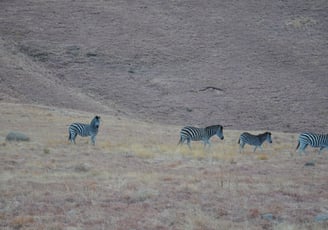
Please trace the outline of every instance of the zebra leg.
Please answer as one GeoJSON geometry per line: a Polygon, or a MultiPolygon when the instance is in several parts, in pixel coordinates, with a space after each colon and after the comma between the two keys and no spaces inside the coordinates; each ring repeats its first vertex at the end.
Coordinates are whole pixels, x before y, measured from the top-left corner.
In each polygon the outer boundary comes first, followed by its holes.
{"type": "Polygon", "coordinates": [[[72,135],[70,135],[70,139],[71,143],[76,144],[75,140],[77,136],[77,133],[76,133],[72,135]]]}
{"type": "Polygon", "coordinates": [[[255,146],[255,147],[253,151],[254,152],[255,152],[258,146],[255,146]]]}
{"type": "Polygon", "coordinates": [[[328,147],[323,146],[321,147],[320,148],[318,154],[321,155],[321,151],[326,148],[328,149],[328,147]]]}
{"type": "Polygon", "coordinates": [[[192,150],[190,142],[191,142],[189,138],[187,140],[187,144],[190,150],[192,150]]]}
{"type": "Polygon", "coordinates": [[[301,143],[298,150],[299,155],[302,155],[303,152],[306,156],[307,155],[307,151],[306,153],[305,148],[306,148],[308,144],[305,144],[301,143]]]}
{"type": "Polygon", "coordinates": [[[183,145],[183,143],[184,143],[186,139],[181,136],[179,141],[177,145],[183,145]]]}
{"type": "Polygon", "coordinates": [[[204,150],[208,144],[209,148],[212,146],[211,145],[211,144],[209,140],[205,140],[203,141],[204,143],[204,150]]]}
{"type": "Polygon", "coordinates": [[[245,144],[246,143],[240,142],[239,149],[239,153],[241,154],[245,144]]]}
{"type": "Polygon", "coordinates": [[[212,158],[211,147],[211,143],[209,139],[208,140],[204,142],[204,150],[208,153],[210,153],[210,159],[209,160],[211,164],[212,162],[212,158]],[[207,143],[208,147],[206,151],[206,147],[205,149],[207,143]]]}
{"type": "Polygon", "coordinates": [[[296,148],[298,155],[301,155],[301,152],[300,143],[299,143],[296,148]]]}
{"type": "Polygon", "coordinates": [[[91,141],[94,146],[95,144],[95,142],[96,136],[91,136],[91,141]]]}
{"type": "Polygon", "coordinates": [[[211,142],[209,140],[207,141],[209,148],[211,148],[211,142]]]}
{"type": "Polygon", "coordinates": [[[72,136],[70,132],[69,131],[69,135],[68,139],[72,144],[72,136]]]}

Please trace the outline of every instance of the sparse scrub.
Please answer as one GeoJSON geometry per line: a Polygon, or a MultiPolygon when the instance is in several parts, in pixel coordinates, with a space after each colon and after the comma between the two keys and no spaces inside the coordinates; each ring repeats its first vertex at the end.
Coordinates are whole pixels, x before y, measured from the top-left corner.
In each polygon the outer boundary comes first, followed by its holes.
{"type": "Polygon", "coordinates": [[[28,227],[30,225],[34,223],[34,218],[31,216],[19,216],[15,217],[11,222],[10,225],[15,229],[19,229],[24,227],[28,227]]]}
{"type": "Polygon", "coordinates": [[[23,129],[28,127],[33,140],[25,143],[6,144],[0,148],[0,195],[4,198],[1,204],[5,208],[0,214],[0,220],[5,228],[27,229],[76,227],[77,222],[81,228],[101,228],[109,229],[113,226],[129,229],[169,228],[174,229],[261,229],[265,228],[282,229],[325,229],[326,223],[315,222],[315,218],[324,210],[322,199],[328,190],[325,182],[328,175],[326,168],[327,160],[325,153],[318,157],[314,167],[304,167],[312,156],[291,156],[285,152],[291,150],[296,135],[281,133],[280,138],[268,152],[239,154],[237,140],[240,131],[227,130],[224,141],[213,139],[211,148],[204,150],[201,143],[193,143],[192,152],[185,146],[176,146],[178,127],[169,127],[122,119],[118,121],[112,116],[103,116],[104,123],[114,123],[111,129],[100,129],[98,147],[87,144],[69,145],[67,139],[67,125],[73,120],[88,119],[91,114],[70,113],[71,119],[55,110],[49,111],[35,107],[26,109],[30,114],[29,119],[6,122],[8,116],[13,117],[21,107],[9,106],[0,106],[1,110],[7,109],[12,113],[2,113],[4,117],[0,124],[6,130],[16,125],[23,129]],[[45,115],[53,120],[42,123],[41,128],[34,128],[45,115]],[[272,213],[274,221],[260,218],[265,213],[272,213]],[[144,135],[154,125],[156,126],[156,134],[144,135]],[[124,130],[130,130],[131,137],[126,138],[124,130]],[[51,128],[51,133],[46,130],[51,128]],[[306,223],[300,221],[306,219],[306,223]]]}
{"type": "Polygon", "coordinates": [[[257,156],[257,159],[262,160],[268,160],[269,158],[267,154],[261,154],[257,156]]]}
{"type": "Polygon", "coordinates": [[[6,137],[6,140],[9,141],[30,141],[30,139],[26,134],[19,132],[9,132],[6,137]]]}
{"type": "Polygon", "coordinates": [[[44,154],[50,154],[50,149],[48,148],[44,148],[43,151],[44,154]]]}
{"type": "Polygon", "coordinates": [[[135,191],[135,190],[126,191],[124,195],[124,197],[129,203],[142,202],[146,201],[147,199],[151,199],[157,196],[158,195],[158,191],[151,189],[142,188],[135,191]]]}
{"type": "Polygon", "coordinates": [[[74,167],[74,170],[77,172],[87,172],[91,170],[92,166],[90,164],[86,163],[82,163],[77,165],[74,167]]]}
{"type": "Polygon", "coordinates": [[[291,26],[296,29],[303,29],[314,25],[317,24],[317,21],[312,18],[303,16],[301,16],[296,18],[295,18],[288,21],[286,23],[287,26],[291,26]]]}

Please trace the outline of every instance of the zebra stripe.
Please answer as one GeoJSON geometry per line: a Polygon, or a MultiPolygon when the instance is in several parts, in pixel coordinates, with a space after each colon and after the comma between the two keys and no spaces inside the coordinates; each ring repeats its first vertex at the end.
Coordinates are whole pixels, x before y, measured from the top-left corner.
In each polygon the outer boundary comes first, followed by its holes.
{"type": "Polygon", "coordinates": [[[240,154],[243,149],[246,143],[247,144],[254,146],[254,153],[256,150],[258,146],[262,151],[262,144],[266,141],[270,143],[272,143],[271,134],[270,132],[266,132],[258,135],[253,135],[247,132],[245,132],[241,134],[239,140],[238,139],[238,143],[240,146],[240,154]]]}
{"type": "Polygon", "coordinates": [[[301,152],[307,153],[305,152],[305,148],[309,145],[312,147],[316,148],[320,147],[319,152],[317,153],[321,154],[321,151],[326,148],[328,149],[328,134],[318,134],[307,132],[299,134],[298,143],[296,150],[298,149],[298,153],[301,154],[301,152]]]}
{"type": "Polygon", "coordinates": [[[95,139],[98,132],[99,127],[100,123],[100,116],[95,116],[91,122],[89,123],[91,124],[76,123],[72,123],[69,127],[68,132],[69,130],[69,138],[68,138],[71,142],[75,144],[75,139],[77,135],[79,135],[83,137],[90,136],[91,138],[92,144],[95,145],[95,139]]]}
{"type": "Polygon", "coordinates": [[[211,136],[217,135],[222,141],[224,138],[223,131],[223,127],[220,125],[212,125],[214,126],[209,126],[204,128],[200,128],[189,126],[187,126],[181,129],[180,134],[180,139],[178,145],[182,144],[186,141],[189,148],[191,149],[190,141],[203,141],[204,143],[204,149],[208,143],[209,147],[211,145],[210,140],[211,136]]]}

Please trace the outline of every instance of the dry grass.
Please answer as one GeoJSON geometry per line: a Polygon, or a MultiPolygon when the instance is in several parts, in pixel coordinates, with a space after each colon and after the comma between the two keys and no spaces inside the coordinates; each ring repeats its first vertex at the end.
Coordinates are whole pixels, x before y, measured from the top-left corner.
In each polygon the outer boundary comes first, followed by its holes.
{"type": "Polygon", "coordinates": [[[0,121],[1,130],[0,165],[0,228],[5,229],[323,229],[327,228],[327,223],[316,223],[313,218],[320,213],[327,213],[328,186],[326,182],[328,171],[326,166],[328,162],[326,151],[319,157],[309,148],[310,155],[301,157],[293,154],[297,135],[293,134],[273,132],[273,145],[265,144],[262,151],[253,153],[253,148],[246,146],[244,154],[239,154],[238,141],[239,131],[226,130],[224,142],[213,137],[212,148],[204,151],[201,143],[193,143],[193,151],[189,150],[187,146],[177,146],[179,127],[154,124],[121,118],[112,117],[101,114],[102,120],[101,128],[95,146],[90,145],[88,138],[78,138],[76,146],[69,144],[67,138],[67,128],[70,123],[76,121],[88,122],[94,114],[38,106],[6,104],[2,102],[0,109],[2,117],[0,121]],[[9,143],[4,141],[5,134],[12,130],[22,131],[31,137],[31,141],[24,143],[9,143]],[[315,159],[316,163],[314,167],[305,167],[304,163],[315,159]],[[261,216],[268,213],[273,216],[271,221],[261,216]]]}
{"type": "Polygon", "coordinates": [[[296,29],[302,29],[313,26],[313,25],[317,24],[317,21],[314,19],[310,17],[306,17],[302,16],[290,20],[285,23],[287,24],[285,25],[290,26],[296,29]]]}

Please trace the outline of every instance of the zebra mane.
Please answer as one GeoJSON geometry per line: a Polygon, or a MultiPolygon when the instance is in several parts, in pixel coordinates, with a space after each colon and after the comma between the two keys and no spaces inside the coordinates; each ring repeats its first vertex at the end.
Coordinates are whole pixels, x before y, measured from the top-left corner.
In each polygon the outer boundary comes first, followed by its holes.
{"type": "Polygon", "coordinates": [[[261,136],[265,136],[270,135],[271,137],[271,132],[267,132],[263,133],[258,135],[256,135],[260,137],[261,136]]]}
{"type": "Polygon", "coordinates": [[[212,129],[217,129],[215,130],[221,129],[222,131],[223,127],[220,125],[211,125],[213,126],[209,126],[205,127],[205,130],[212,129]]]}

